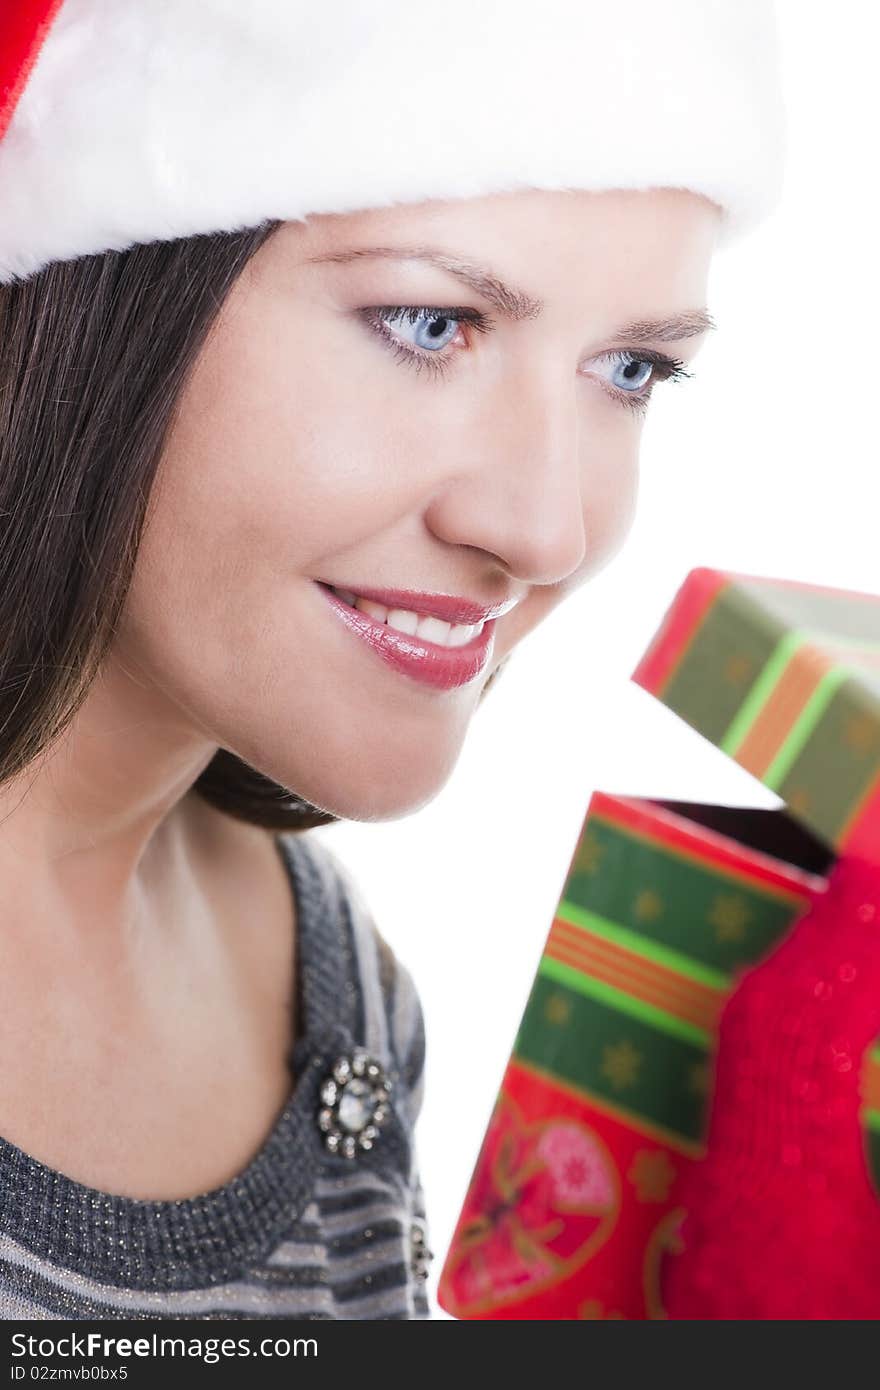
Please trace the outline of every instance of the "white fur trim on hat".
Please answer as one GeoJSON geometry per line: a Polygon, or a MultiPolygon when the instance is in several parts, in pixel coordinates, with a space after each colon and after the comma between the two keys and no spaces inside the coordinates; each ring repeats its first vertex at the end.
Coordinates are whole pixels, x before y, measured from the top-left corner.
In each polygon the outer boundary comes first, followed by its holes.
{"type": "Polygon", "coordinates": [[[752,226],[776,202],[781,178],[783,131],[775,20],[770,0],[451,0],[70,0],[62,0],[0,145],[0,281],[26,276],[51,261],[144,242],[326,212],[343,212],[423,199],[466,197],[526,187],[583,189],[683,187],[709,196],[723,207],[722,243],[752,226]]]}

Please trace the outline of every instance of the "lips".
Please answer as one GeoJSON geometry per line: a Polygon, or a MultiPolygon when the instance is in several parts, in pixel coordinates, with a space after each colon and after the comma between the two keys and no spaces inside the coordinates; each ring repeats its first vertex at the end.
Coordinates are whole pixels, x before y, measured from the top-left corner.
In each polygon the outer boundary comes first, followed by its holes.
{"type": "MultiPolygon", "coordinates": [[[[519,603],[519,598],[515,597],[492,604],[488,604],[453,595],[420,591],[357,587],[343,583],[331,586],[337,590],[352,593],[357,597],[373,601],[389,609],[405,609],[423,616],[434,616],[452,624],[476,625],[482,622],[502,616],[519,603]]],[[[321,587],[332,588],[329,583],[318,581],[321,587]]]]}
{"type": "MultiPolygon", "coordinates": [[[[495,619],[484,615],[493,611],[446,595],[420,595],[412,591],[378,590],[349,591],[387,607],[405,608],[450,622],[484,623],[482,629],[470,642],[458,647],[443,646],[426,640],[417,635],[400,632],[347,603],[327,584],[316,582],[332,610],[345,624],[350,633],[361,639],[372,652],[393,669],[428,687],[438,690],[450,690],[471,682],[484,670],[490,658],[494,640],[495,619]],[[432,611],[417,605],[426,598],[436,602],[432,611]],[[439,612],[440,602],[446,604],[439,612]]],[[[500,605],[501,611],[509,611],[513,603],[500,605]]]]}

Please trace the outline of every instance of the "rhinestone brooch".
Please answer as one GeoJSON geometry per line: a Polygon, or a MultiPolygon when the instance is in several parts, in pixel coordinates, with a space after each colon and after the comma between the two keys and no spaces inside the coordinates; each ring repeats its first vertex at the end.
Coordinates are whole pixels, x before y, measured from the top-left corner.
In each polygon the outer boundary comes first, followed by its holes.
{"type": "Polygon", "coordinates": [[[325,1146],[329,1152],[353,1159],[358,1152],[371,1150],[389,1114],[389,1101],[392,1084],[378,1061],[361,1048],[355,1048],[350,1055],[340,1055],[334,1063],[331,1074],[323,1080],[320,1090],[321,1107],[317,1116],[318,1129],[323,1133],[325,1146]]]}

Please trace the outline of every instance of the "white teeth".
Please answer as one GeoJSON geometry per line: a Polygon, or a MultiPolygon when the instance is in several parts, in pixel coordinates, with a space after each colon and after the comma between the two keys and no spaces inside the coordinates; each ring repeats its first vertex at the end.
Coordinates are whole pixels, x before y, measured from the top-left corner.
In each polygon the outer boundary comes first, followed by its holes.
{"type": "Polygon", "coordinates": [[[410,610],[402,609],[389,609],[378,603],[358,596],[348,591],[333,588],[334,592],[346,603],[363,611],[375,620],[404,633],[417,636],[438,645],[453,647],[463,646],[472,640],[482,629],[483,625],[451,624],[432,616],[422,616],[410,610]]]}
{"type": "Polygon", "coordinates": [[[420,619],[416,613],[405,609],[395,609],[387,611],[386,624],[398,630],[414,636],[420,625],[420,619]]]}
{"type": "Polygon", "coordinates": [[[383,606],[366,599],[361,598],[353,595],[352,606],[359,608],[375,619],[380,622],[385,622],[388,610],[383,606]]]}
{"type": "MultiPolygon", "coordinates": [[[[433,616],[429,616],[421,619],[418,624],[418,634],[424,639],[440,645],[455,645],[450,639],[455,629],[452,625],[433,616]]],[[[389,616],[389,621],[393,622],[394,613],[389,616]]]]}

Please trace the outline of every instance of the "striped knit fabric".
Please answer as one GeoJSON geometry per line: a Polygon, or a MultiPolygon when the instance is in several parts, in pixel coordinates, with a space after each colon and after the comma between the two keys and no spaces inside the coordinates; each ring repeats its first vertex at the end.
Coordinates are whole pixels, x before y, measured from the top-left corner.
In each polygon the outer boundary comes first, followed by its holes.
{"type": "Polygon", "coordinates": [[[346,869],[326,846],[292,831],[275,837],[289,871],[297,914],[297,983],[303,1031],[292,1052],[293,1089],[267,1140],[243,1172],[212,1192],[183,1200],[143,1200],[108,1194],[77,1183],[0,1138],[0,1316],[5,1319],[285,1318],[308,1319],[405,1319],[431,1316],[416,1246],[427,1225],[412,1133],[423,1093],[424,1037],[422,1010],[410,976],[383,940],[346,869]],[[383,1064],[394,1083],[392,1112],[372,1150],[351,1159],[326,1152],[316,1121],[320,1085],[338,1055],[361,1044],[383,1064]]]}

